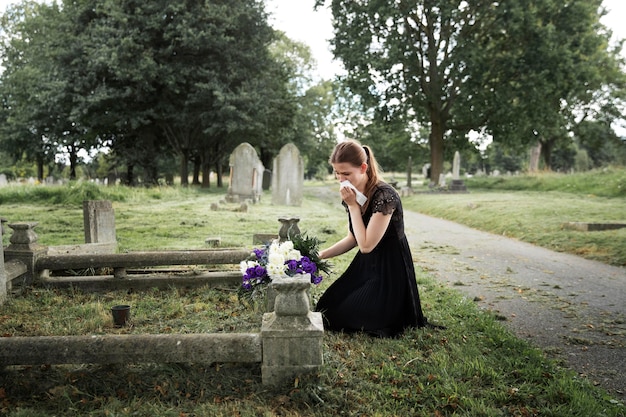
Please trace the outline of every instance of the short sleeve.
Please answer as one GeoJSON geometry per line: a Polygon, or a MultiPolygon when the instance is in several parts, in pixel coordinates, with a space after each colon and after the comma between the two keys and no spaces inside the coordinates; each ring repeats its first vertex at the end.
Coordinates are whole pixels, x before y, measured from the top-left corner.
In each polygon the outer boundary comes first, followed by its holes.
{"type": "Polygon", "coordinates": [[[371,205],[372,209],[372,213],[380,212],[386,215],[392,214],[397,207],[399,201],[399,197],[396,191],[389,187],[379,187],[375,192],[372,198],[371,205]]]}

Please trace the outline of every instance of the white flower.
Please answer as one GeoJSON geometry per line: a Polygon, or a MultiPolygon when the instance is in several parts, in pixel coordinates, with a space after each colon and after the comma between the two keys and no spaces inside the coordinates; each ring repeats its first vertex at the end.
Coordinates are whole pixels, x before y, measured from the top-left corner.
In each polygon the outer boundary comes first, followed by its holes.
{"type": "Polygon", "coordinates": [[[267,272],[271,279],[281,278],[285,275],[286,267],[286,266],[283,261],[283,263],[279,264],[273,263],[268,263],[267,267],[267,272]]]}

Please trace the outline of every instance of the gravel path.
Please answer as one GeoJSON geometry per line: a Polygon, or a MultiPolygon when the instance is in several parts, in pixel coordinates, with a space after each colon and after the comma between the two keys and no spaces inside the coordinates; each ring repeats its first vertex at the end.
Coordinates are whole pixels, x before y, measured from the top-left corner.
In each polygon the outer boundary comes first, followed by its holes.
{"type": "Polygon", "coordinates": [[[626,401],[626,325],[625,316],[626,294],[626,269],[610,266],[571,255],[555,252],[501,236],[478,231],[458,224],[405,210],[405,229],[417,263],[439,279],[475,300],[480,307],[495,312],[517,336],[529,341],[582,376],[589,378],[593,383],[602,386],[622,401],[626,401]]]}

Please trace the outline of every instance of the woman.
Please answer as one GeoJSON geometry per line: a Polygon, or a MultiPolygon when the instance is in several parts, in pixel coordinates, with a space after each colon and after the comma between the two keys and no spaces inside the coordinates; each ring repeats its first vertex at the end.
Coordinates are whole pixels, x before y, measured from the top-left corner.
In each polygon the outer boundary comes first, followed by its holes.
{"type": "Polygon", "coordinates": [[[379,171],[374,155],[368,146],[363,146],[356,141],[347,141],[337,144],[329,159],[336,177],[340,182],[340,194],[349,216],[349,231],[346,237],[319,253],[322,260],[343,254],[358,245],[359,250],[348,268],[323,294],[315,309],[322,313],[326,330],[353,332],[361,331],[380,337],[393,337],[399,335],[405,328],[426,326],[427,322],[422,312],[411,253],[404,231],[403,212],[400,198],[394,188],[379,178],[379,171]]]}

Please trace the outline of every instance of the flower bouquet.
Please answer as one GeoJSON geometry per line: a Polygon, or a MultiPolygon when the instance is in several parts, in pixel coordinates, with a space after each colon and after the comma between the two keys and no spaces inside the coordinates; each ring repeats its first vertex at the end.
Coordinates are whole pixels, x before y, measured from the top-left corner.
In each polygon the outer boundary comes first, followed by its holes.
{"type": "Polygon", "coordinates": [[[255,248],[252,253],[250,259],[241,262],[240,267],[242,275],[242,284],[239,291],[239,299],[253,305],[258,298],[263,299],[267,288],[272,280],[295,276],[301,274],[310,274],[312,284],[318,285],[323,279],[322,273],[330,274],[330,266],[328,262],[319,258],[319,247],[320,241],[314,237],[310,237],[305,234],[290,236],[291,240],[281,242],[277,240],[267,243],[260,248],[255,248]]]}

